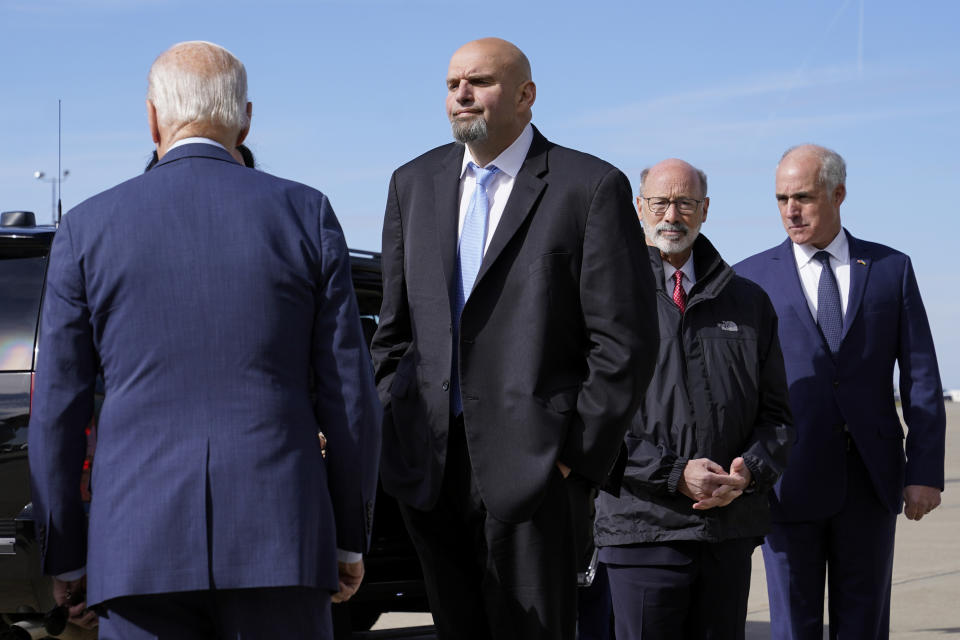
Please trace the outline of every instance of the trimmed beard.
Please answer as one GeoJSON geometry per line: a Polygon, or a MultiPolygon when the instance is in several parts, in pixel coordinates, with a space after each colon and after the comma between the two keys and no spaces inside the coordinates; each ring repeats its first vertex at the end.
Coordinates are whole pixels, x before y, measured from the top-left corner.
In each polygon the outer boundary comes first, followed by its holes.
{"type": "Polygon", "coordinates": [[[452,132],[454,139],[459,142],[465,144],[486,139],[488,134],[487,124],[483,117],[479,115],[465,122],[461,120],[451,120],[452,132]]]}
{"type": "Polygon", "coordinates": [[[656,247],[665,255],[670,255],[682,253],[691,248],[699,233],[699,228],[692,229],[681,222],[671,223],[663,221],[657,224],[654,230],[653,240],[656,247]],[[677,240],[673,240],[660,235],[661,231],[673,231],[685,234],[677,240]]]}

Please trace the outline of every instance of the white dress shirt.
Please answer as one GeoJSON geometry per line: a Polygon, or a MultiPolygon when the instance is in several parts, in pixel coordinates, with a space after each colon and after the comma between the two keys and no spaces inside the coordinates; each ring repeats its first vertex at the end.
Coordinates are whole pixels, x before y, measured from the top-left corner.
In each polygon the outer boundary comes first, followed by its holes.
{"type": "Polygon", "coordinates": [[[204,137],[188,137],[176,141],[168,148],[168,152],[173,149],[188,144],[200,143],[213,145],[218,147],[229,153],[229,150],[220,143],[212,139],[204,137]]]}
{"type": "MultiPolygon", "coordinates": [[[[485,254],[501,218],[507,201],[511,192],[517,175],[527,155],[533,139],[532,125],[528,123],[517,139],[490,163],[500,169],[486,185],[489,208],[489,214],[484,249],[485,254]]],[[[471,162],[479,166],[472,156],[467,146],[464,154],[460,176],[458,238],[462,230],[467,211],[476,186],[476,178],[473,170],[467,166],[471,162]]]]}
{"type": "MultiPolygon", "coordinates": [[[[696,282],[692,252],[691,254],[679,270],[683,272],[684,276],[681,281],[685,292],[689,295],[690,291],[696,282]]],[[[677,269],[664,259],[663,261],[665,288],[668,295],[672,296],[675,284],[674,275],[677,269]]]]}
{"type": "MultiPolygon", "coordinates": [[[[812,316],[815,320],[817,316],[819,282],[822,269],[822,263],[813,257],[819,250],[811,244],[801,244],[793,243],[793,250],[803,290],[812,316]]],[[[850,258],[848,240],[845,232],[841,229],[835,238],[824,250],[830,254],[830,264],[836,278],[841,300],[841,309],[843,320],[845,318],[849,296],[850,282],[850,258]]]]}

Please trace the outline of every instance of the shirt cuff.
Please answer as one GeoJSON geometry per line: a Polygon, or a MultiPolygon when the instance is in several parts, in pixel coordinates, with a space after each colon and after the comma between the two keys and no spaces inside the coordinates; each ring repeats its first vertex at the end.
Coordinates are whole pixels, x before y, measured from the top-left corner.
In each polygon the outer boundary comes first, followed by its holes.
{"type": "Polygon", "coordinates": [[[337,556],[338,562],[343,563],[356,563],[362,561],[362,553],[337,549],[337,556]]]}
{"type": "Polygon", "coordinates": [[[71,582],[79,579],[84,576],[86,572],[85,567],[72,571],[67,572],[53,576],[58,580],[65,582],[71,582]]]}

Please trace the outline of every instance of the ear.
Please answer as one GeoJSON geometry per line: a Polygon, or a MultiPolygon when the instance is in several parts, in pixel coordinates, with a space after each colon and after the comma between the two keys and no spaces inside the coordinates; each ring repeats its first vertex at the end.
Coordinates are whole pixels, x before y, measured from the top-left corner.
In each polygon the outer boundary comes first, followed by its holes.
{"type": "Polygon", "coordinates": [[[839,207],[845,199],[846,191],[845,184],[841,184],[836,187],[833,196],[835,207],[839,208],[839,207]]]}
{"type": "Polygon", "coordinates": [[[518,105],[523,110],[529,110],[534,104],[536,97],[536,87],[533,81],[527,81],[520,87],[518,105]]]}
{"type": "Polygon", "coordinates": [[[236,141],[234,146],[238,146],[244,141],[247,136],[249,132],[250,124],[252,117],[252,102],[247,102],[246,107],[246,112],[248,120],[247,125],[239,132],[238,137],[236,141]]]}
{"type": "Polygon", "coordinates": [[[702,212],[701,225],[707,220],[708,209],[710,201],[709,197],[705,197],[702,206],[702,212]]]}
{"type": "Polygon", "coordinates": [[[160,142],[160,134],[156,109],[153,103],[149,100],[146,101],[148,120],[152,141],[158,146],[160,142]]]}
{"type": "Polygon", "coordinates": [[[635,201],[636,207],[638,215],[638,219],[639,217],[642,221],[642,196],[637,195],[635,201]]]}

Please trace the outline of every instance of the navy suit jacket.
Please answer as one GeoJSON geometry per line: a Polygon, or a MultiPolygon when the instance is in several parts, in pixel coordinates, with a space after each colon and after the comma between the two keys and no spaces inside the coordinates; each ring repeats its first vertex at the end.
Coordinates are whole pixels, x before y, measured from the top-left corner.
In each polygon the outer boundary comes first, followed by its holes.
{"type": "Polygon", "coordinates": [[[45,573],[58,574],[87,566],[89,603],[127,595],[194,590],[302,585],[337,590],[336,548],[365,551],[370,530],[378,464],[380,411],[358,315],[345,240],[327,198],[314,189],[240,166],[223,149],[207,144],[189,144],[169,151],[153,170],[83,202],[65,217],[53,243],[44,299],[29,449],[34,503],[45,573]],[[101,366],[105,387],[92,480],[89,532],[78,490],[85,447],[84,431],[93,413],[94,381],[101,366]],[[329,439],[327,460],[321,458],[318,429],[329,439]]]}
{"type": "Polygon", "coordinates": [[[909,257],[891,248],[855,238],[845,230],[850,244],[850,289],[841,347],[834,357],[819,330],[803,292],[790,240],[735,265],[736,272],[760,284],[767,292],[779,316],[779,335],[784,357],[797,436],[788,465],[772,496],[773,517],[779,521],[801,521],[823,518],[839,512],[845,496],[845,450],[848,431],[868,469],[878,498],[893,514],[901,510],[903,486],[913,484],[944,488],[945,413],[940,378],[930,329],[909,257]],[[904,432],[896,410],[892,381],[895,362],[899,367],[903,417],[909,428],[904,452],[904,432]]]}

